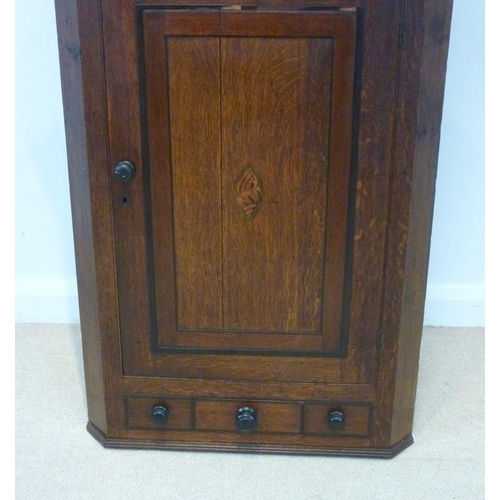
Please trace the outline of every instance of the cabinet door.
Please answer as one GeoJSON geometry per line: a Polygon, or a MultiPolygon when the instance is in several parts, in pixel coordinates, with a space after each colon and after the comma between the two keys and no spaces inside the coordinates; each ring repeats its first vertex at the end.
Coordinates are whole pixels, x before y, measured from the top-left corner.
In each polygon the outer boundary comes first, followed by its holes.
{"type": "MultiPolygon", "coordinates": [[[[376,324],[352,331],[352,302],[364,299],[352,281],[366,273],[369,262],[354,259],[356,203],[353,187],[356,170],[353,166],[355,99],[357,9],[313,11],[288,10],[178,9],[138,8],[136,17],[137,45],[129,44],[122,70],[136,72],[124,86],[112,66],[118,67],[117,42],[110,38],[107,48],[112,54],[107,68],[112,158],[134,162],[137,174],[127,183],[114,182],[113,191],[122,349],[125,374],[196,378],[338,382],[368,382],[374,378],[376,362],[376,324]],[[135,98],[129,91],[137,89],[139,113],[130,128],[112,115],[128,108],[135,98]],[[138,130],[139,141],[130,131],[138,130]]],[[[373,224],[360,229],[367,232],[379,229],[373,224]]]]}

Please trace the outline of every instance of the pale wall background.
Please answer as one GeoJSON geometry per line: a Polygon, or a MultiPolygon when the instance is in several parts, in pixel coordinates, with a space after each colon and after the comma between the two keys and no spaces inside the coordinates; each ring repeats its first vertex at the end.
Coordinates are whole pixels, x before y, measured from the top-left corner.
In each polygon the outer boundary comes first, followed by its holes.
{"type": "MultiPolygon", "coordinates": [[[[62,105],[53,0],[16,0],[16,321],[21,322],[79,322],[78,310],[62,105]]],[[[442,132],[425,321],[427,325],[460,326],[482,326],[484,322],[484,2],[475,0],[455,0],[442,132]]]]}

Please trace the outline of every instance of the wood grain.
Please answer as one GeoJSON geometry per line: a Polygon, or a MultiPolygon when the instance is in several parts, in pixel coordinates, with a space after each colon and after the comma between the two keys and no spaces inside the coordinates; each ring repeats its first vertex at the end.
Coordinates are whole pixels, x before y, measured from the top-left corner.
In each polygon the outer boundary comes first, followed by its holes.
{"type": "Polygon", "coordinates": [[[184,430],[191,429],[193,420],[191,399],[184,398],[146,397],[127,397],[125,403],[127,423],[127,428],[146,429],[155,429],[161,432],[176,430],[184,430]],[[165,406],[168,410],[168,417],[166,424],[157,424],[151,418],[151,412],[154,406],[165,406]]]}
{"type": "MultiPolygon", "coordinates": [[[[275,9],[281,12],[286,8],[292,9],[317,11],[316,7],[331,9],[333,12],[339,9],[348,9],[365,8],[368,6],[372,7],[373,0],[302,0],[299,2],[296,0],[253,0],[243,5],[259,7],[267,10],[267,11],[275,9]]],[[[207,9],[215,5],[230,9],[242,5],[237,3],[233,0],[218,0],[216,4],[211,0],[196,0],[196,4],[193,0],[170,0],[168,5],[178,5],[182,7],[193,6],[202,6],[207,9]]],[[[146,8],[153,8],[156,6],[160,8],[165,6],[165,0],[135,0],[135,5],[146,8]]]]}
{"type": "Polygon", "coordinates": [[[342,403],[332,402],[327,403],[309,403],[305,405],[304,414],[304,434],[310,435],[341,436],[368,436],[370,433],[370,406],[366,405],[347,405],[342,403]],[[333,431],[328,427],[327,416],[332,410],[339,410],[343,412],[345,416],[345,426],[340,430],[333,431]]]}
{"type": "Polygon", "coordinates": [[[127,184],[122,184],[113,180],[110,185],[113,204],[114,256],[116,260],[120,330],[124,371],[143,366],[148,366],[149,338],[136,334],[149,328],[151,300],[148,276],[148,247],[146,239],[147,232],[145,194],[148,185],[147,172],[144,166],[141,120],[141,108],[139,88],[139,76],[140,62],[138,57],[136,23],[132,0],[101,0],[103,41],[106,77],[109,158],[107,168],[111,172],[118,162],[125,159],[131,161],[136,167],[136,174],[133,181],[127,184]]]}
{"type": "Polygon", "coordinates": [[[177,38],[169,35],[178,32],[181,24],[186,34],[202,32],[208,34],[218,31],[218,15],[213,13],[186,16],[181,13],[166,16],[159,12],[144,12],[145,86],[148,139],[151,231],[147,235],[153,249],[150,283],[155,292],[153,331],[164,345],[176,345],[176,328],[192,329],[201,328],[216,329],[222,327],[222,270],[220,187],[220,85],[219,50],[217,40],[203,37],[177,38]]]}
{"type": "Polygon", "coordinates": [[[216,431],[202,430],[194,432],[190,431],[171,431],[166,436],[154,430],[139,430],[131,429],[125,431],[123,437],[130,439],[150,440],[160,443],[167,441],[172,443],[211,444],[214,449],[223,444],[242,445],[254,444],[259,445],[273,445],[278,449],[284,449],[296,447],[301,447],[304,451],[322,447],[325,453],[333,449],[340,450],[344,448],[351,450],[358,448],[369,448],[370,438],[357,437],[305,436],[298,434],[257,433],[248,435],[240,434],[230,431],[216,431]]]}
{"type": "Polygon", "coordinates": [[[266,352],[271,355],[278,353],[290,354],[295,351],[298,353],[309,353],[322,350],[322,340],[320,336],[316,335],[299,335],[295,333],[286,334],[282,333],[276,334],[256,333],[248,332],[229,332],[225,331],[220,333],[204,332],[192,332],[186,333],[182,332],[177,336],[176,343],[177,347],[199,348],[223,350],[232,349],[238,354],[238,350],[243,351],[253,350],[257,354],[266,352]]]}
{"type": "Polygon", "coordinates": [[[356,15],[356,10],[350,11],[318,11],[302,12],[298,10],[264,10],[259,11],[227,10],[221,10],[221,34],[225,36],[252,37],[273,37],[298,38],[315,36],[316,37],[331,37],[333,33],[342,30],[342,25],[349,24],[356,15]]]}
{"type": "Polygon", "coordinates": [[[230,13],[221,13],[220,29],[216,26],[217,12],[194,12],[148,11],[143,12],[149,149],[149,174],[154,264],[149,279],[155,283],[157,337],[160,348],[241,349],[261,351],[320,351],[325,348],[332,354],[338,349],[341,333],[342,297],[350,160],[350,115],[354,69],[354,15],[295,13],[285,24],[294,38],[275,37],[275,14],[261,13],[251,27],[259,33],[265,28],[272,38],[203,38],[192,34],[236,33],[241,28],[230,13]],[[250,173],[258,187],[260,216],[245,226],[241,217],[241,181],[250,173]],[[251,165],[260,162],[270,184],[251,165]],[[324,325],[324,339],[311,339],[300,334],[321,334],[324,325]],[[296,37],[297,33],[304,33],[304,19],[312,37],[296,37]],[[316,32],[329,34],[331,38],[315,38],[316,32]],[[325,271],[329,282],[324,286],[325,271]]]}
{"type": "Polygon", "coordinates": [[[278,402],[248,401],[243,400],[235,401],[205,401],[201,400],[196,402],[196,429],[200,431],[223,431],[234,432],[236,413],[239,407],[249,406],[255,410],[257,414],[257,424],[256,433],[298,434],[300,432],[301,408],[300,404],[278,402]]]}
{"type": "MultiPolygon", "coordinates": [[[[342,373],[341,379],[346,383],[353,381],[372,381],[376,349],[376,329],[356,329],[349,333],[347,360],[332,360],[260,359],[254,355],[246,359],[234,355],[234,349],[228,350],[228,339],[215,331],[175,332],[175,312],[172,298],[174,281],[173,260],[155,258],[154,265],[149,264],[150,284],[153,276],[156,283],[155,294],[162,286],[170,290],[160,308],[150,308],[150,317],[136,316],[134,325],[125,325],[124,342],[126,374],[173,376],[219,378],[234,377],[242,360],[253,364],[254,369],[245,376],[255,380],[277,377],[284,380],[295,381],[305,376],[304,380],[332,382],[342,373]],[[168,353],[160,346],[175,346],[182,333],[182,344],[190,348],[215,349],[226,349],[227,355],[218,358],[193,352],[177,359],[175,352],[168,353]],[[153,347],[159,342],[157,352],[145,352],[145,333],[152,330],[151,342],[153,347]],[[363,362],[357,366],[349,360],[356,357],[363,362]],[[366,378],[360,379],[360,372],[366,378]]],[[[344,294],[345,281],[344,276],[346,250],[348,190],[351,176],[350,155],[351,147],[350,143],[354,68],[354,41],[356,12],[333,11],[317,13],[295,13],[287,18],[286,25],[293,28],[291,41],[303,43],[297,33],[303,33],[303,19],[307,17],[313,41],[316,29],[323,34],[327,29],[334,38],[333,57],[336,62],[330,77],[331,86],[335,96],[331,112],[328,184],[329,201],[326,205],[328,223],[325,228],[327,241],[326,246],[324,300],[322,324],[325,333],[322,344],[318,349],[334,355],[341,339],[342,329],[350,326],[342,319],[350,300],[344,294]]],[[[164,46],[163,39],[171,33],[179,34],[190,30],[197,34],[209,35],[217,32],[217,11],[165,11],[145,10],[145,45],[154,47],[145,58],[145,66],[151,75],[158,75],[158,82],[166,81],[166,66],[160,48],[164,46]],[[154,62],[159,56],[159,64],[154,62]]],[[[149,229],[162,244],[156,244],[157,248],[168,249],[173,236],[161,240],[161,234],[171,223],[155,227],[155,220],[161,224],[171,219],[171,211],[165,210],[152,216],[153,225],[149,229]]],[[[238,20],[235,25],[231,18],[247,13],[222,12],[220,29],[234,34],[236,29],[245,29],[238,20]]],[[[165,144],[168,140],[168,125],[155,127],[149,143],[165,144]]],[[[281,39],[272,37],[277,13],[260,12],[262,23],[267,25],[272,40],[277,41],[281,39]]],[[[246,345],[260,353],[266,342],[265,337],[256,337],[254,345],[246,345]]],[[[130,234],[145,230],[139,225],[132,224],[127,228],[130,234]]],[[[367,273],[363,266],[353,268],[359,277],[367,273]]],[[[156,106],[156,113],[165,113],[166,106],[156,106]]],[[[308,137],[306,141],[314,145],[315,137],[308,137]]],[[[150,285],[149,296],[153,302],[155,298],[150,285]]],[[[304,347],[312,341],[304,337],[304,347]]],[[[151,187],[160,186],[162,182],[153,182],[151,187]]],[[[294,352],[300,354],[299,341],[294,352]]],[[[152,106],[157,101],[148,96],[152,106]]],[[[378,227],[370,227],[370,231],[379,231],[378,227]]],[[[369,143],[369,147],[378,148],[377,144],[369,143]]],[[[275,351],[283,357],[286,351],[275,351]]],[[[311,60],[318,63],[317,54],[311,60]]],[[[163,88],[153,81],[153,87],[163,88]]],[[[234,190],[230,198],[234,205],[234,190]]],[[[312,111],[315,100],[311,96],[312,111]]],[[[135,264],[136,255],[129,263],[135,264]]],[[[311,320],[304,316],[303,323],[311,320]]],[[[360,310],[356,313],[362,316],[364,311],[360,310]]],[[[277,338],[273,344],[278,349],[277,338]]],[[[299,336],[301,332],[289,332],[299,336]]],[[[146,214],[152,209],[146,207],[146,214]]],[[[376,37],[376,31],[370,35],[376,37]]]]}
{"type": "Polygon", "coordinates": [[[413,443],[413,435],[409,435],[392,447],[380,448],[369,446],[366,439],[359,442],[359,440],[337,438],[334,448],[329,444],[303,446],[299,444],[272,444],[232,442],[231,438],[215,442],[211,434],[200,435],[197,441],[183,441],[179,440],[171,441],[158,440],[157,435],[150,433],[148,440],[135,436],[123,438],[108,438],[89,422],[87,428],[89,433],[106,448],[129,449],[151,449],[162,450],[246,453],[279,454],[306,456],[310,455],[375,458],[393,458],[413,443]]]}
{"type": "MultiPolygon", "coordinates": [[[[177,292],[177,328],[190,330],[223,329],[222,297],[222,234],[220,124],[220,73],[219,40],[215,38],[179,38],[167,37],[168,85],[171,129],[173,209],[175,256],[175,277],[177,292]]],[[[157,163],[150,168],[166,168],[160,161],[166,156],[158,152],[157,163]]],[[[160,274],[157,280],[163,280],[160,274]]],[[[161,301],[157,307],[163,307],[161,301]]]]}
{"type": "Polygon", "coordinates": [[[259,399],[271,399],[279,395],[281,399],[312,400],[327,400],[347,402],[373,402],[375,398],[375,386],[356,384],[351,385],[307,383],[301,382],[293,383],[265,381],[261,382],[249,381],[251,382],[196,379],[181,379],[145,377],[124,377],[123,384],[123,389],[126,394],[147,394],[151,395],[166,394],[173,396],[188,396],[236,398],[244,394],[246,398],[259,399]]]}
{"type": "Polygon", "coordinates": [[[434,2],[426,0],[421,2],[406,2],[404,15],[405,29],[401,53],[399,93],[396,111],[398,125],[395,146],[390,216],[388,221],[389,233],[386,261],[383,313],[383,327],[377,388],[378,405],[375,412],[376,431],[374,438],[374,445],[394,443],[412,431],[425,298],[440,130],[451,19],[452,1],[434,2]]]}
{"type": "Polygon", "coordinates": [[[222,172],[224,223],[224,311],[225,327],[230,330],[292,332],[320,332],[321,307],[327,174],[329,117],[332,65],[332,39],[311,39],[225,38],[221,38],[222,75],[222,172]],[[236,185],[242,173],[252,168],[261,179],[264,198],[257,217],[248,220],[234,201],[236,185]]]}
{"type": "Polygon", "coordinates": [[[106,111],[106,91],[99,1],[55,0],[56,12],[69,175],[73,229],[77,272],[79,304],[88,415],[91,422],[110,437],[115,436],[123,425],[123,413],[119,404],[121,388],[121,358],[116,289],[116,273],[114,257],[113,224],[109,191],[108,125],[106,111]]]}
{"type": "Polygon", "coordinates": [[[360,87],[359,108],[357,119],[357,143],[355,153],[357,168],[352,180],[355,193],[355,206],[350,228],[353,240],[351,263],[353,275],[349,300],[349,356],[342,368],[341,381],[345,383],[375,383],[377,374],[377,338],[380,327],[380,312],[383,290],[383,275],[386,247],[388,205],[390,194],[390,180],[394,131],[394,111],[397,83],[395,77],[398,70],[398,36],[402,1],[398,0],[384,0],[370,3],[363,18],[363,36],[360,41],[362,49],[361,57],[362,67],[358,78],[360,87]]]}
{"type": "MultiPolygon", "coordinates": [[[[57,1],[56,5],[63,100],[64,109],[71,198],[76,261],[78,272],[79,301],[82,329],[88,334],[83,337],[85,378],[89,418],[102,432],[107,432],[103,378],[102,353],[99,331],[99,318],[95,315],[98,296],[97,281],[93,240],[91,196],[88,169],[87,131],[84,119],[85,109],[85,88],[81,58],[81,43],[78,22],[78,6],[76,1],[70,2],[57,1]]],[[[102,93],[102,87],[96,91],[102,93]]]]}

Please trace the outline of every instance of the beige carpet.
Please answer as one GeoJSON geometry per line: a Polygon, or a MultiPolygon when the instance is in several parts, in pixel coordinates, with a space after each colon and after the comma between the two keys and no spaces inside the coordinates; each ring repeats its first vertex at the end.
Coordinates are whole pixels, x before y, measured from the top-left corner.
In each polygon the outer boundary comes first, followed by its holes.
{"type": "Polygon", "coordinates": [[[320,500],[324,499],[471,500],[484,498],[484,329],[426,328],[424,333],[414,432],[416,443],[393,460],[200,453],[182,452],[115,450],[104,449],[85,431],[86,415],[79,328],[74,325],[22,325],[16,328],[16,499],[154,500],[173,499],[271,500],[294,499],[320,500]]]}

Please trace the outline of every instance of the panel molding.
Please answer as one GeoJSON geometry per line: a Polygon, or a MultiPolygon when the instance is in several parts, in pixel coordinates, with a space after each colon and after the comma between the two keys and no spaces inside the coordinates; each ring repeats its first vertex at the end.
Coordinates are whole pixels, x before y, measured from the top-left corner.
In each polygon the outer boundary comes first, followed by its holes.
{"type": "MultiPolygon", "coordinates": [[[[161,280],[168,285],[155,284],[151,300],[152,347],[154,352],[241,354],[341,357],[346,355],[343,310],[344,267],[345,245],[349,244],[345,239],[347,205],[352,204],[354,199],[344,199],[342,193],[345,183],[349,181],[352,167],[349,157],[351,147],[345,141],[351,134],[351,121],[346,118],[346,113],[350,113],[353,89],[343,90],[346,80],[354,79],[355,27],[355,13],[290,13],[284,16],[280,12],[280,19],[284,19],[287,32],[299,39],[315,40],[314,47],[319,43],[325,49],[329,47],[333,67],[329,70],[330,87],[329,98],[333,95],[327,135],[328,147],[325,200],[322,266],[317,323],[310,329],[282,328],[265,330],[235,325],[225,328],[191,328],[179,320],[179,300],[177,251],[167,259],[174,267],[168,273],[160,254],[168,243],[177,241],[175,216],[168,216],[172,229],[172,235],[161,239],[163,244],[149,242],[149,259],[155,258],[149,265],[152,275],[171,276],[168,280],[161,280]],[[251,344],[233,349],[230,344],[233,337],[237,346],[241,345],[241,334],[251,344]],[[326,260],[327,251],[342,254],[326,260]],[[347,123],[346,130],[339,134],[339,123],[347,123]],[[166,300],[175,296],[175,306],[170,303],[165,307],[166,300]],[[325,39],[338,40],[325,46],[325,39]],[[329,194],[334,197],[335,203],[327,198],[329,194]],[[339,237],[344,246],[338,247],[339,237]],[[305,28],[302,19],[307,21],[305,28]]],[[[172,109],[168,63],[170,56],[168,52],[169,40],[192,40],[198,37],[213,36],[218,15],[214,12],[193,13],[160,11],[149,9],[143,11],[143,21],[144,51],[164,49],[166,68],[160,69],[145,66],[146,82],[152,78],[147,71],[154,71],[156,77],[165,78],[169,88],[168,111],[167,116],[171,117],[172,109]],[[184,26],[180,21],[189,19],[190,24],[184,26]]],[[[246,169],[237,182],[236,192],[242,205],[242,184],[250,174],[257,191],[249,197],[263,203],[259,174],[251,167],[246,169]]],[[[231,35],[241,29],[241,18],[231,12],[221,12],[221,34],[225,30],[231,35]]],[[[172,125],[168,125],[169,142],[162,134],[162,140],[153,139],[151,143],[168,144],[170,161],[170,183],[173,190],[175,175],[173,167],[175,148],[172,142],[172,125]]],[[[262,20],[276,17],[271,13],[255,13],[251,15],[253,29],[257,29],[252,40],[265,37],[266,32],[262,32],[262,20]]],[[[158,220],[162,218],[156,214],[148,224],[154,234],[158,234],[158,220]]],[[[170,203],[175,214],[175,197],[173,191],[164,208],[170,203]]],[[[149,123],[142,131],[159,129],[155,124],[149,123]]],[[[151,197],[155,191],[152,173],[148,172],[151,184],[151,197]]],[[[265,317],[284,317],[284,314],[272,315],[261,311],[265,317]]],[[[149,158],[160,157],[150,151],[149,158]]],[[[226,297],[232,298],[235,294],[227,292],[226,297]]],[[[254,214],[256,204],[249,209],[254,214]]],[[[141,59],[147,61],[149,57],[142,55],[141,59]]],[[[155,213],[153,200],[151,213],[155,213]]],[[[144,105],[152,98],[147,96],[144,105]]],[[[154,103],[158,97],[155,90],[154,103]]],[[[318,162],[319,158],[308,159],[318,162]]],[[[273,302],[266,299],[266,305],[273,302]]],[[[146,83],[145,91],[151,84],[146,83]]]]}

